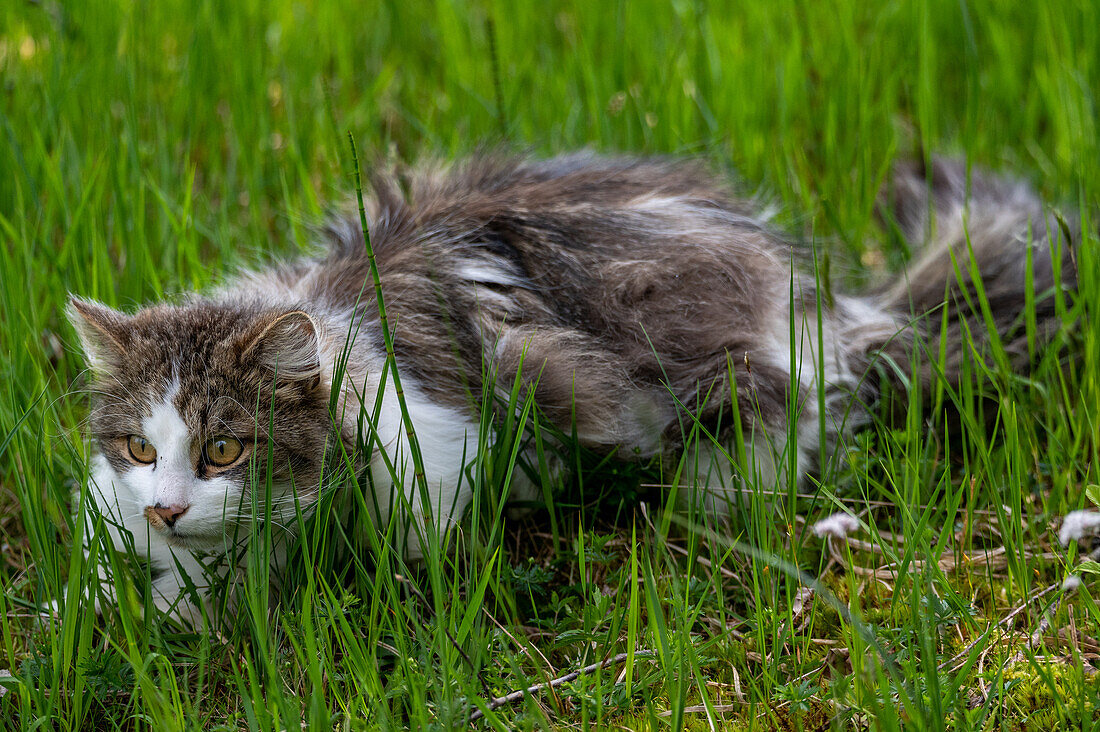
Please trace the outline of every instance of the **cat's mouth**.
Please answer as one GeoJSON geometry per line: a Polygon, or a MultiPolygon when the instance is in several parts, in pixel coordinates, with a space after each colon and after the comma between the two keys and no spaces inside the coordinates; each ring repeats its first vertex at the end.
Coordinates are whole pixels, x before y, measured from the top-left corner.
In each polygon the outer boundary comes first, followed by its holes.
{"type": "Polygon", "coordinates": [[[170,546],[195,551],[209,550],[217,547],[225,543],[221,537],[212,537],[208,535],[187,534],[179,532],[173,529],[169,529],[161,532],[166,541],[170,546]]]}
{"type": "Polygon", "coordinates": [[[158,515],[153,507],[146,507],[144,515],[151,527],[158,532],[170,546],[192,550],[202,550],[209,549],[219,544],[222,540],[221,535],[211,535],[207,533],[194,533],[182,531],[171,525],[158,515]]]}

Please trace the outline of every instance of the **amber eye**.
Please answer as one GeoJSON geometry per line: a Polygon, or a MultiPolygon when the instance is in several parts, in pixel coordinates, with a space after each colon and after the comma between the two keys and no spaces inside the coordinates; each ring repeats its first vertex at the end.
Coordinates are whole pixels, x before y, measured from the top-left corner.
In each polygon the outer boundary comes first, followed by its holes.
{"type": "Polygon", "coordinates": [[[128,439],[128,447],[130,456],[135,462],[143,464],[149,464],[155,462],[157,454],[156,450],[152,444],[147,441],[144,437],[136,435],[130,435],[128,439]]]}
{"type": "Polygon", "coordinates": [[[232,437],[222,436],[211,439],[204,447],[204,456],[207,463],[219,467],[226,467],[237,461],[242,455],[244,446],[241,441],[232,437]]]}

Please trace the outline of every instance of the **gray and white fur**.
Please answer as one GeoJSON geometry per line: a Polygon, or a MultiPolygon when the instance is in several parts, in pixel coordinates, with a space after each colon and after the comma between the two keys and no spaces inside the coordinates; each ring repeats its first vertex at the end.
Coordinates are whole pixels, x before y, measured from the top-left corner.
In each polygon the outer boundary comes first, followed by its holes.
{"type": "MultiPolygon", "coordinates": [[[[985,324],[963,295],[974,287],[965,274],[971,250],[1007,349],[1026,367],[1026,342],[1019,327],[1026,299],[1025,252],[1030,246],[1040,331],[1058,328],[1051,292],[1075,287],[1069,245],[1028,186],[975,171],[968,182],[962,164],[900,165],[883,195],[883,212],[921,252],[891,287],[874,294],[820,297],[814,277],[800,270],[790,244],[747,202],[696,162],[577,154],[544,160],[488,155],[455,164],[379,174],[373,180],[368,219],[406,401],[422,452],[430,506],[414,490],[408,442],[392,381],[378,389],[386,354],[358,214],[352,206],[328,222],[324,255],[242,274],[216,292],[124,313],[75,297],[68,310],[94,374],[91,428],[95,451],[90,491],[120,548],[128,532],[159,573],[154,582],[156,604],[196,622],[198,610],[180,598],[185,574],[203,588],[199,556],[247,532],[255,502],[251,487],[269,480],[271,523],[290,532],[296,508],[310,510],[340,453],[351,455],[354,471],[371,471],[384,520],[400,501],[424,528],[437,531],[458,521],[472,498],[462,471],[477,447],[480,402],[487,373],[507,389],[517,379],[532,393],[542,418],[593,449],[632,459],[683,451],[684,419],[710,430],[724,449],[698,449],[706,504],[721,512],[733,486],[776,484],[789,464],[810,471],[821,453],[819,405],[824,405],[827,448],[842,434],[864,423],[884,381],[931,380],[930,370],[905,374],[929,334],[938,335],[947,308],[948,379],[955,379],[965,350],[983,346],[985,324]],[[738,475],[724,455],[737,432],[744,436],[752,475],[738,475]],[[377,441],[370,455],[356,455],[361,416],[377,412],[377,441]],[[1062,251],[1056,278],[1051,249],[1062,251]]],[[[421,550],[415,539],[401,550],[414,557],[421,550]]]]}

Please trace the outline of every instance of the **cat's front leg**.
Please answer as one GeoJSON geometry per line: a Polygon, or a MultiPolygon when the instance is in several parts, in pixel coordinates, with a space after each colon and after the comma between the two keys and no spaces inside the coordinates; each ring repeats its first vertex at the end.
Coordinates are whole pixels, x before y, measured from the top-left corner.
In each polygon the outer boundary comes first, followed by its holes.
{"type": "MultiPolygon", "coordinates": [[[[172,547],[146,524],[110,528],[110,532],[114,551],[122,556],[133,555],[140,561],[147,561],[151,579],[149,587],[150,599],[157,610],[198,628],[202,626],[202,612],[199,605],[204,602],[209,590],[209,583],[203,561],[189,550],[172,547]]],[[[96,613],[103,614],[100,598],[117,606],[119,602],[118,584],[115,579],[110,558],[100,554],[97,564],[97,571],[101,593],[93,593],[96,613]]]]}
{"type": "Polygon", "coordinates": [[[91,561],[94,557],[100,592],[92,592],[89,586],[84,587],[84,597],[93,600],[97,615],[103,615],[103,603],[118,604],[120,595],[111,557],[104,552],[115,551],[121,556],[132,556],[140,562],[147,562],[153,577],[150,588],[152,602],[157,609],[197,627],[201,626],[202,614],[189,589],[194,588],[200,601],[209,588],[203,564],[190,550],[172,547],[158,532],[153,530],[144,514],[142,502],[120,486],[120,478],[103,455],[94,455],[87,489],[84,515],[84,556],[91,561]]]}
{"type": "Polygon", "coordinates": [[[160,611],[174,618],[185,622],[196,628],[201,628],[203,624],[201,604],[205,604],[209,593],[209,582],[207,578],[207,569],[197,556],[188,550],[176,550],[164,543],[152,565],[160,571],[152,580],[150,587],[151,598],[155,607],[160,611]]]}
{"type": "MultiPolygon", "coordinates": [[[[93,603],[96,616],[102,616],[106,605],[117,605],[118,594],[112,560],[108,554],[113,551],[126,555],[132,553],[142,559],[146,558],[134,537],[146,535],[148,526],[137,511],[136,507],[126,494],[116,492],[115,482],[117,475],[103,455],[97,453],[92,455],[90,475],[84,490],[74,496],[74,507],[77,513],[76,520],[83,523],[81,548],[86,566],[93,564],[96,575],[96,584],[92,585],[90,574],[80,589],[79,598],[93,603]]],[[[75,599],[67,586],[64,590],[67,601],[75,599]]],[[[59,610],[59,602],[55,600],[49,604],[54,611],[59,610]]]]}
{"type": "Polygon", "coordinates": [[[268,544],[261,533],[246,532],[243,536],[228,537],[216,548],[194,552],[165,545],[163,550],[154,552],[153,563],[161,569],[152,582],[153,601],[158,609],[197,628],[202,626],[204,613],[210,623],[216,626],[231,624],[249,606],[249,576],[262,587],[267,574],[266,592],[260,591],[258,608],[265,615],[278,595],[295,538],[293,533],[274,530],[268,544]]]}

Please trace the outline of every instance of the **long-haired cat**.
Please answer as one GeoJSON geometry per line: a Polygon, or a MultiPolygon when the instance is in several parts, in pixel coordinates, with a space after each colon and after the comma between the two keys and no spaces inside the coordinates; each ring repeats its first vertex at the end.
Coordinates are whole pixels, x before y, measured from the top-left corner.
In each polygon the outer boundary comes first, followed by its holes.
{"type": "MultiPolygon", "coordinates": [[[[790,466],[811,470],[820,451],[822,406],[826,441],[869,420],[867,410],[887,381],[928,382],[931,368],[909,373],[927,336],[946,336],[946,379],[955,379],[962,355],[989,336],[970,274],[973,261],[1006,351],[1027,363],[1026,337],[1019,325],[1028,297],[1027,248],[1040,333],[1059,327],[1051,292],[1075,284],[1066,236],[1027,186],[944,162],[898,166],[882,197],[887,219],[923,250],[893,286],[871,295],[825,295],[755,208],[695,162],[574,155],[541,161],[495,156],[375,178],[367,217],[404,397],[422,456],[423,475],[414,474],[409,437],[391,376],[380,389],[387,354],[357,210],[329,221],[323,255],[243,274],[216,292],[125,313],[76,297],[68,308],[94,376],[91,428],[95,451],[90,491],[117,544],[145,552],[158,575],[153,582],[157,605],[196,620],[195,608],[179,597],[187,582],[204,587],[198,554],[222,548],[254,520],[256,485],[269,486],[261,510],[275,527],[290,527],[296,509],[310,510],[332,465],[370,473],[383,520],[399,503],[418,527],[437,531],[460,519],[472,496],[462,471],[477,447],[483,378],[493,373],[499,386],[520,382],[532,395],[542,418],[591,448],[629,459],[683,451],[684,418],[710,432],[725,449],[700,450],[706,504],[721,512],[730,487],[744,484],[725,453],[741,434],[754,484],[774,484],[790,466]],[[364,418],[377,436],[368,455],[355,455],[364,418]]],[[[413,557],[421,549],[414,537],[402,550],[413,557]]]]}

